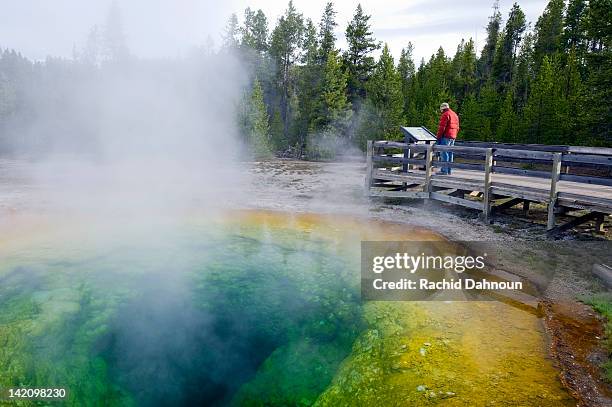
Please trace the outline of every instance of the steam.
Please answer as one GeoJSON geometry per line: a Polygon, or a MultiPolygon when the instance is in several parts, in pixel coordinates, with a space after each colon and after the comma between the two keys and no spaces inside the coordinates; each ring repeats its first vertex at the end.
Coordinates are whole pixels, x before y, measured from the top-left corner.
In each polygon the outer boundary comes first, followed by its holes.
{"type": "MultiPolygon", "coordinates": [[[[204,53],[197,50],[182,58],[144,59],[130,53],[121,45],[122,35],[113,35],[115,51],[69,60],[50,59],[33,68],[45,73],[33,76],[41,81],[31,84],[25,102],[33,110],[28,123],[9,123],[13,151],[31,159],[23,169],[35,192],[36,208],[53,220],[39,243],[27,244],[24,258],[17,254],[17,264],[27,265],[7,271],[22,279],[38,271],[68,278],[49,278],[49,283],[61,281],[50,298],[64,302],[74,301],[79,314],[76,323],[91,323],[99,341],[90,348],[108,350],[110,363],[127,377],[123,383],[146,404],[155,404],[155,396],[162,393],[154,384],[143,390],[141,385],[155,379],[169,396],[185,392],[202,397],[229,397],[276,345],[275,341],[260,347],[262,333],[242,335],[245,309],[237,308],[228,315],[226,296],[203,291],[200,298],[194,298],[194,281],[203,280],[199,286],[210,287],[207,277],[217,264],[228,264],[239,276],[253,268],[244,262],[228,263],[238,258],[230,249],[241,241],[221,240],[221,245],[210,247],[214,233],[207,234],[209,224],[182,222],[194,210],[211,220],[233,203],[242,203],[247,182],[235,113],[249,78],[236,56],[226,51],[204,53]],[[89,295],[101,310],[89,313],[80,305],[87,304],[89,295]],[[215,305],[219,309],[198,309],[195,302],[215,305]],[[112,309],[114,298],[121,304],[120,313],[112,309]],[[252,349],[262,353],[256,359],[250,354],[252,349]],[[216,264],[214,255],[225,256],[216,264]],[[228,332],[226,324],[235,325],[228,332]]],[[[51,311],[55,321],[66,316],[53,308],[40,306],[51,311]]],[[[40,349],[45,349],[44,338],[30,337],[40,349]]],[[[228,292],[235,293],[241,285],[227,281],[228,292]]],[[[53,329],[42,329],[57,343],[53,329]]],[[[53,349],[60,353],[65,349],[58,345],[53,349]]],[[[71,352],[61,356],[70,362],[71,352]]],[[[23,289],[23,297],[33,293],[23,289]]],[[[270,273],[272,283],[278,274],[270,273]]]]}
{"type": "Polygon", "coordinates": [[[241,153],[234,112],[247,76],[242,74],[239,63],[231,54],[221,54],[214,57],[199,55],[188,58],[162,61],[133,59],[122,64],[91,69],[68,86],[67,103],[50,105],[41,110],[39,118],[30,125],[29,131],[40,135],[39,144],[34,146],[39,164],[33,176],[45,191],[45,197],[51,206],[85,210],[124,209],[169,209],[196,204],[213,204],[212,196],[222,193],[219,189],[242,182],[239,160],[241,153]]]}
{"type": "Polygon", "coordinates": [[[169,211],[202,205],[213,206],[220,202],[218,196],[234,196],[246,180],[240,167],[242,152],[236,124],[236,107],[248,80],[239,60],[230,52],[205,53],[194,50],[188,57],[169,59],[143,59],[123,53],[100,63],[91,63],[92,59],[62,60],[48,59],[42,67],[47,74],[37,86],[31,86],[27,101],[33,112],[28,123],[15,123],[6,132],[12,135],[13,150],[29,156],[32,161],[30,177],[40,192],[39,198],[49,209],[94,212],[107,211],[145,212],[149,209],[169,211]]]}

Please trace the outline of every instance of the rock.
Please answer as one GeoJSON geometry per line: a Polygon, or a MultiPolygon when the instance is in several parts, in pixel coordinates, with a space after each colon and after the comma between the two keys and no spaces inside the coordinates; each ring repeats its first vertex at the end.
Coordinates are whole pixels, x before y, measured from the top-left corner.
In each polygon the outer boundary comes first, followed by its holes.
{"type": "Polygon", "coordinates": [[[428,388],[424,385],[420,385],[418,386],[417,387],[417,391],[422,392],[426,390],[428,388]]]}
{"type": "Polygon", "coordinates": [[[451,398],[456,396],[456,393],[448,391],[446,392],[440,392],[440,394],[441,398],[445,399],[446,398],[451,398]]]}
{"type": "Polygon", "coordinates": [[[419,353],[420,351],[421,356],[425,356],[426,354],[426,350],[424,348],[420,348],[419,353]]]}

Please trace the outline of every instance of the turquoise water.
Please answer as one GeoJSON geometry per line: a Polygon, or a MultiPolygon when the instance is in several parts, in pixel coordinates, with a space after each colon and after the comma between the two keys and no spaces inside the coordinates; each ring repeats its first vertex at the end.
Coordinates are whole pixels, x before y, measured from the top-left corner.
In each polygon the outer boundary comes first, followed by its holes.
{"type": "Polygon", "coordinates": [[[397,224],[361,220],[348,217],[247,211],[205,221],[203,215],[152,224],[118,220],[88,224],[87,219],[15,220],[0,237],[0,387],[62,387],[69,392],[64,402],[19,401],[16,405],[127,406],[279,406],[514,405],[567,406],[576,404],[561,384],[548,352],[543,323],[537,315],[501,302],[360,302],[360,241],[365,240],[443,240],[438,234],[397,224]]]}
{"type": "Polygon", "coordinates": [[[168,228],[123,231],[120,227],[109,234],[93,238],[77,235],[59,240],[41,239],[4,254],[0,268],[0,384],[5,387],[60,387],[68,389],[67,405],[310,405],[327,386],[363,326],[359,301],[359,289],[350,254],[304,231],[254,225],[190,225],[168,228]]]}

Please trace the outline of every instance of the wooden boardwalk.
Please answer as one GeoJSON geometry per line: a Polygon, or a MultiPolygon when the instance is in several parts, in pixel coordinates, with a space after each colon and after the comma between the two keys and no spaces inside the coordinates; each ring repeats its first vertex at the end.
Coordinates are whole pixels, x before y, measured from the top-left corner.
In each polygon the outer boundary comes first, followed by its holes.
{"type": "Polygon", "coordinates": [[[552,234],[594,219],[601,228],[605,216],[612,214],[612,180],[609,175],[612,167],[612,149],[568,148],[564,151],[558,151],[560,146],[552,146],[551,151],[545,151],[546,146],[539,146],[535,149],[526,150],[505,144],[502,148],[482,147],[477,145],[459,146],[421,145],[382,141],[368,143],[368,171],[365,183],[370,196],[387,197],[432,199],[480,210],[484,219],[488,220],[494,211],[520,204],[527,211],[531,202],[543,203],[548,209],[548,229],[552,234]],[[563,225],[556,225],[556,214],[569,210],[581,210],[587,212],[563,225]],[[452,150],[461,162],[447,164],[436,160],[436,152],[452,150]],[[573,170],[589,166],[591,172],[601,173],[605,176],[582,175],[573,170]],[[439,175],[436,170],[445,166],[452,167],[452,175],[439,175]],[[549,170],[525,169],[537,167],[549,170]]]}

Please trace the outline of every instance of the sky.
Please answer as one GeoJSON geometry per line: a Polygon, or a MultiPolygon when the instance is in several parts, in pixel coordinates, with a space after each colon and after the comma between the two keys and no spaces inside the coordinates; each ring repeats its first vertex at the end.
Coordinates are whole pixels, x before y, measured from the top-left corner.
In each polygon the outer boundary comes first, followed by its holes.
{"type": "MultiPolygon", "coordinates": [[[[116,0],[122,12],[128,46],[134,54],[145,57],[175,56],[185,54],[197,46],[203,45],[209,36],[216,44],[220,44],[220,34],[230,14],[235,11],[241,20],[244,8],[262,9],[268,17],[271,29],[286,8],[288,0],[116,0]]],[[[417,64],[422,57],[428,59],[441,45],[451,56],[462,39],[474,38],[479,49],[483,46],[486,34],[485,27],[492,10],[492,0],[433,1],[429,0],[361,0],[364,11],[372,16],[370,20],[376,39],[388,43],[396,59],[410,40],[414,46],[414,57],[417,64]]],[[[103,25],[111,0],[0,0],[0,48],[14,48],[26,56],[38,60],[49,56],[71,57],[74,49],[82,48],[92,25],[103,25]]],[[[337,0],[335,4],[338,26],[337,30],[338,46],[344,48],[344,29],[352,17],[357,3],[353,1],[337,0]]],[[[327,0],[293,0],[296,8],[317,24],[327,0]]],[[[546,5],[547,0],[517,0],[530,21],[534,24],[546,5]]],[[[500,8],[503,18],[507,16],[513,0],[500,0],[500,8]]]]}

